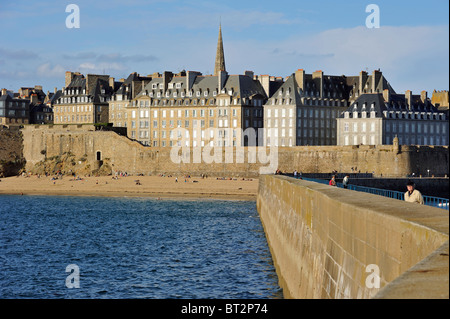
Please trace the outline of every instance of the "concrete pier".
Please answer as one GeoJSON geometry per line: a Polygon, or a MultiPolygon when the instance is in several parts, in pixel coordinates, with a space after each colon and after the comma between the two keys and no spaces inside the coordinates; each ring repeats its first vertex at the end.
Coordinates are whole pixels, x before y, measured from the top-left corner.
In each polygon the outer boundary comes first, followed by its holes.
{"type": "Polygon", "coordinates": [[[449,217],[448,211],[444,210],[364,193],[357,192],[282,176],[262,175],[260,178],[257,205],[278,275],[285,298],[449,298],[449,262],[448,251],[449,217]]]}

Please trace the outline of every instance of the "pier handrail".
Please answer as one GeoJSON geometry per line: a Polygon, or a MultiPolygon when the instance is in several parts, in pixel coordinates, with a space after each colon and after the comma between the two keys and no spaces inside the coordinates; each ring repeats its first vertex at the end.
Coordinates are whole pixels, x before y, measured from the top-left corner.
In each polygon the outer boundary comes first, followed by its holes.
{"type": "MultiPolygon", "coordinates": [[[[347,189],[357,191],[364,192],[386,197],[393,198],[399,200],[404,200],[404,195],[405,193],[397,191],[375,188],[368,187],[355,185],[351,184],[347,184],[347,189]]],[[[426,195],[422,195],[424,200],[424,204],[430,206],[439,208],[449,210],[449,199],[430,196],[426,195]]],[[[328,185],[329,181],[328,180],[308,178],[306,177],[300,177],[304,180],[320,183],[328,185]]],[[[336,186],[342,188],[343,188],[343,184],[337,181],[336,186]]]]}

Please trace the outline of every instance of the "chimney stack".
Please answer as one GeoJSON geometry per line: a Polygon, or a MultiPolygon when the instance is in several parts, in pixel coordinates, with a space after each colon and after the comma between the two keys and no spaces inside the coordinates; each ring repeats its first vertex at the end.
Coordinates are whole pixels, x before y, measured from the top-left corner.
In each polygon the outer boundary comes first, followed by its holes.
{"type": "Polygon", "coordinates": [[[413,101],[412,100],[412,91],[408,90],[407,90],[405,94],[405,99],[409,110],[411,110],[413,101]]]}
{"type": "Polygon", "coordinates": [[[363,71],[361,71],[359,77],[359,86],[358,91],[359,89],[359,94],[363,94],[364,92],[365,85],[367,81],[368,77],[368,76],[367,72],[363,71]]]}
{"type": "Polygon", "coordinates": [[[388,89],[384,89],[386,90],[383,90],[383,97],[386,103],[390,103],[390,91],[388,89]]]}
{"type": "Polygon", "coordinates": [[[382,72],[379,70],[374,70],[372,76],[372,93],[377,93],[376,89],[377,89],[378,84],[382,77],[382,72]]]}
{"type": "Polygon", "coordinates": [[[268,75],[261,75],[259,78],[259,82],[260,82],[265,92],[267,97],[270,97],[270,76],[268,75]]]}
{"type": "Polygon", "coordinates": [[[248,76],[253,79],[254,77],[254,72],[252,71],[247,71],[247,69],[244,73],[244,75],[248,76]]]}
{"type": "Polygon", "coordinates": [[[3,89],[2,88],[1,93],[2,96],[7,94],[7,89],[3,89]]]}
{"type": "Polygon", "coordinates": [[[421,99],[422,103],[423,103],[425,104],[428,99],[427,95],[427,91],[421,91],[421,99]]]}
{"type": "Polygon", "coordinates": [[[65,76],[65,87],[68,87],[70,84],[73,78],[74,75],[75,74],[69,71],[66,71],[65,76]]]}
{"type": "Polygon", "coordinates": [[[302,69],[298,69],[295,73],[295,79],[299,88],[302,90],[304,90],[305,82],[305,71],[302,69]]]}
{"type": "Polygon", "coordinates": [[[113,77],[109,77],[109,85],[114,91],[115,84],[114,86],[115,80],[115,78],[113,77]]]}
{"type": "Polygon", "coordinates": [[[323,86],[324,88],[323,81],[323,72],[322,70],[318,70],[318,71],[313,72],[312,76],[313,80],[318,79],[319,79],[319,85],[318,85],[320,97],[323,97],[323,86]]]}
{"type": "Polygon", "coordinates": [[[31,93],[30,99],[30,103],[33,104],[38,104],[39,100],[38,102],[38,98],[37,94],[33,93],[32,95],[31,93]]]}
{"type": "Polygon", "coordinates": [[[219,94],[225,85],[228,75],[229,74],[225,71],[218,71],[218,86],[219,94]]]}

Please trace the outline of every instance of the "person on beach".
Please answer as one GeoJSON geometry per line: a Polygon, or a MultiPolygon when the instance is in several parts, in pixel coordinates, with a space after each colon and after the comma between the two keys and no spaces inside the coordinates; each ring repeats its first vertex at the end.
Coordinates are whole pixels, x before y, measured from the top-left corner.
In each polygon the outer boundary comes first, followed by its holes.
{"type": "Polygon", "coordinates": [[[422,195],[421,192],[416,189],[415,188],[415,183],[411,181],[410,180],[407,184],[407,191],[405,194],[405,201],[408,202],[417,203],[423,205],[424,205],[424,200],[422,195]]]}
{"type": "Polygon", "coordinates": [[[332,186],[336,186],[336,183],[335,176],[334,174],[329,182],[329,185],[332,186]]]}

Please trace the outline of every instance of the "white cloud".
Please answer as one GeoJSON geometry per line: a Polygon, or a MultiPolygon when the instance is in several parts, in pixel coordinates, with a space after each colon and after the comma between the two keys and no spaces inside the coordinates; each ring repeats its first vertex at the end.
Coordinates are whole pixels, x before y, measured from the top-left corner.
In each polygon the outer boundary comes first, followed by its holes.
{"type": "Polygon", "coordinates": [[[266,42],[250,41],[232,42],[225,45],[227,68],[240,68],[239,72],[245,69],[252,68],[256,73],[260,72],[284,76],[289,75],[299,68],[304,68],[308,73],[321,69],[325,74],[336,75],[357,75],[360,71],[368,69],[370,73],[375,69],[380,68],[397,91],[401,92],[407,89],[432,91],[433,87],[448,88],[449,65],[448,61],[449,53],[448,26],[437,26],[399,27],[384,26],[379,29],[369,29],[365,27],[359,27],[348,29],[337,29],[329,30],[310,36],[298,36],[276,41],[266,42]]]}
{"type": "Polygon", "coordinates": [[[38,67],[36,72],[38,76],[43,77],[60,77],[64,74],[65,70],[65,68],[60,65],[59,64],[52,67],[50,63],[44,63],[38,67]]]}
{"type": "Polygon", "coordinates": [[[122,71],[126,69],[127,68],[123,65],[119,63],[99,63],[97,64],[89,62],[85,62],[80,64],[78,68],[82,73],[86,72],[99,73],[109,72],[110,73],[113,71],[122,71]]]}

